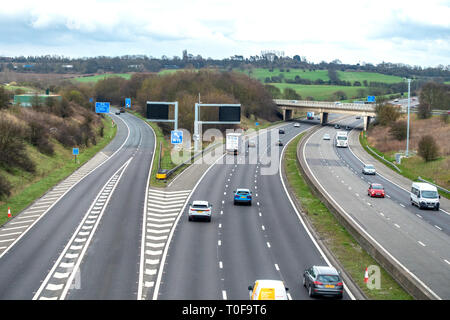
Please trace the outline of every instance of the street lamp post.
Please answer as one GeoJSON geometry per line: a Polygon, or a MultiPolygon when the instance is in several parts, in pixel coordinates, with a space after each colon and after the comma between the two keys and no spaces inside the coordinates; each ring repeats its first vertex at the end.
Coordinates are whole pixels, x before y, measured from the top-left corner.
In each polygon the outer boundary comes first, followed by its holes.
{"type": "Polygon", "coordinates": [[[407,136],[406,149],[405,156],[408,157],[409,155],[409,140],[410,122],[410,89],[411,79],[407,79],[408,83],[408,107],[407,112],[408,116],[407,121],[407,136]]]}

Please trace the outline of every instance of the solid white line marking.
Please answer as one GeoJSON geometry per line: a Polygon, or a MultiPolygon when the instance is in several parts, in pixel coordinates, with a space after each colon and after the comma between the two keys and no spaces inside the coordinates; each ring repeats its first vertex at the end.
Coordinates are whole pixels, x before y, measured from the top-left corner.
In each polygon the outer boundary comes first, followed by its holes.
{"type": "Polygon", "coordinates": [[[54,272],[56,273],[52,276],[58,279],[64,279],[69,277],[70,273],[71,272],[66,273],[54,272]]]}
{"type": "Polygon", "coordinates": [[[265,226],[263,225],[261,226],[262,230],[265,230],[265,226]]]}
{"type": "Polygon", "coordinates": [[[51,284],[49,283],[46,288],[47,290],[54,291],[61,290],[64,286],[64,284],[51,284]]]}
{"type": "Polygon", "coordinates": [[[145,260],[146,264],[156,265],[159,264],[160,260],[158,259],[147,259],[145,260]]]}
{"type": "Polygon", "coordinates": [[[424,247],[426,246],[423,242],[419,241],[417,242],[424,247]]]}
{"type": "Polygon", "coordinates": [[[227,295],[225,290],[222,290],[222,294],[223,300],[227,300],[227,295]]]}
{"type": "Polygon", "coordinates": [[[268,248],[272,247],[271,246],[269,242],[266,243],[268,248]]]}
{"type": "Polygon", "coordinates": [[[163,236],[152,236],[148,235],[146,236],[147,240],[154,240],[158,241],[162,240],[166,240],[168,236],[167,235],[163,236]]]}
{"type": "Polygon", "coordinates": [[[218,246],[221,246],[222,242],[221,244],[221,240],[218,240],[218,246]]]}
{"type": "Polygon", "coordinates": [[[74,264],[74,262],[67,263],[65,262],[61,262],[59,266],[63,268],[73,268],[74,264]]]}
{"type": "Polygon", "coordinates": [[[450,261],[449,261],[445,259],[444,260],[445,262],[450,265],[450,261]]]}
{"type": "Polygon", "coordinates": [[[440,226],[434,225],[436,228],[442,231],[442,228],[438,227],[440,226]]]}
{"type": "Polygon", "coordinates": [[[150,255],[160,255],[162,254],[162,250],[147,250],[146,249],[145,254],[150,255]]]}
{"type": "Polygon", "coordinates": [[[147,248],[148,247],[155,248],[161,248],[165,246],[165,242],[161,243],[146,243],[147,248]]]}
{"type": "Polygon", "coordinates": [[[146,280],[144,286],[148,288],[151,287],[155,286],[154,285],[154,281],[149,282],[147,281],[146,280]]]}
{"type": "Polygon", "coordinates": [[[404,206],[401,202],[399,205],[403,207],[404,208],[405,208],[405,204],[404,206]]]}
{"type": "Polygon", "coordinates": [[[12,235],[16,234],[20,234],[23,232],[12,232],[14,233],[0,234],[0,237],[3,237],[12,235]]]}
{"type": "Polygon", "coordinates": [[[219,261],[219,268],[222,269],[223,269],[223,265],[222,261],[219,261]]]}
{"type": "Polygon", "coordinates": [[[172,223],[164,224],[163,224],[147,223],[146,226],[149,227],[164,228],[171,227],[172,225],[172,223]]]}
{"type": "Polygon", "coordinates": [[[74,254],[67,253],[65,256],[65,258],[72,259],[76,258],[80,255],[76,253],[74,254]]]}
{"type": "Polygon", "coordinates": [[[401,227],[397,224],[393,224],[398,228],[399,228],[401,227]]]}
{"type": "Polygon", "coordinates": [[[155,275],[157,271],[157,269],[146,269],[145,274],[148,275],[155,275]]]}
{"type": "Polygon", "coordinates": [[[4,240],[0,240],[0,242],[8,242],[16,240],[14,239],[8,239],[4,240]]]}
{"type": "Polygon", "coordinates": [[[155,229],[147,229],[147,233],[155,233],[159,234],[166,233],[170,232],[170,229],[157,230],[155,229]]]}
{"type": "Polygon", "coordinates": [[[422,216],[418,214],[415,215],[422,219],[422,216]]]}
{"type": "Polygon", "coordinates": [[[275,267],[278,272],[280,270],[278,264],[275,264],[275,267]]]}

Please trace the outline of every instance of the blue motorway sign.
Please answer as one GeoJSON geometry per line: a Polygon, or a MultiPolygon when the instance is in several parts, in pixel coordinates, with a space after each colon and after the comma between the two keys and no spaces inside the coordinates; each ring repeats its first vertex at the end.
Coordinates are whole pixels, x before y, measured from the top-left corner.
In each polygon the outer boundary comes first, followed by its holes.
{"type": "Polygon", "coordinates": [[[73,155],[79,155],[79,148],[73,148],[73,153],[72,151],[73,155]]]}
{"type": "Polygon", "coordinates": [[[367,98],[367,102],[375,102],[375,96],[368,96],[367,98]]]}
{"type": "Polygon", "coordinates": [[[131,98],[125,98],[125,108],[131,108],[131,98]]]}
{"type": "Polygon", "coordinates": [[[110,111],[110,103],[108,102],[96,102],[95,106],[96,110],[96,113],[109,113],[110,111]]]}
{"type": "Polygon", "coordinates": [[[171,143],[174,144],[181,144],[183,141],[183,132],[179,130],[172,130],[171,133],[171,143]]]}

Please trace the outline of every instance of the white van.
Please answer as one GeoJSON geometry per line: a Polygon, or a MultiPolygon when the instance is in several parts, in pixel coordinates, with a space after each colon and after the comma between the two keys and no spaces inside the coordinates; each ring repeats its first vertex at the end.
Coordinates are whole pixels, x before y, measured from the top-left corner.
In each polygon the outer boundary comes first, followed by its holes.
{"type": "Polygon", "coordinates": [[[411,187],[410,200],[412,205],[417,205],[420,209],[427,208],[431,208],[436,210],[439,210],[440,201],[439,203],[440,196],[438,193],[437,188],[431,184],[418,182],[413,182],[411,187]]]}
{"type": "Polygon", "coordinates": [[[250,300],[288,300],[287,291],[289,290],[284,285],[283,281],[277,280],[256,280],[254,286],[250,286],[248,287],[250,298],[250,300]]]}

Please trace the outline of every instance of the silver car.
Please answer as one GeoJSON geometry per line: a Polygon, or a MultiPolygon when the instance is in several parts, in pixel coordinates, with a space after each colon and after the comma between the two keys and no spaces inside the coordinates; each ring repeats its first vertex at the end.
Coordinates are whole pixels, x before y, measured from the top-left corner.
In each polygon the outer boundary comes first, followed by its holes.
{"type": "Polygon", "coordinates": [[[362,173],[365,174],[371,175],[375,175],[376,173],[375,167],[371,164],[365,164],[362,170],[362,173]]]}
{"type": "Polygon", "coordinates": [[[323,140],[330,140],[330,135],[326,133],[325,135],[324,133],[323,140]]]}
{"type": "Polygon", "coordinates": [[[189,221],[192,221],[197,218],[204,219],[209,222],[211,221],[212,209],[212,204],[209,204],[208,201],[196,200],[189,204],[189,208],[188,215],[189,221]]]}

